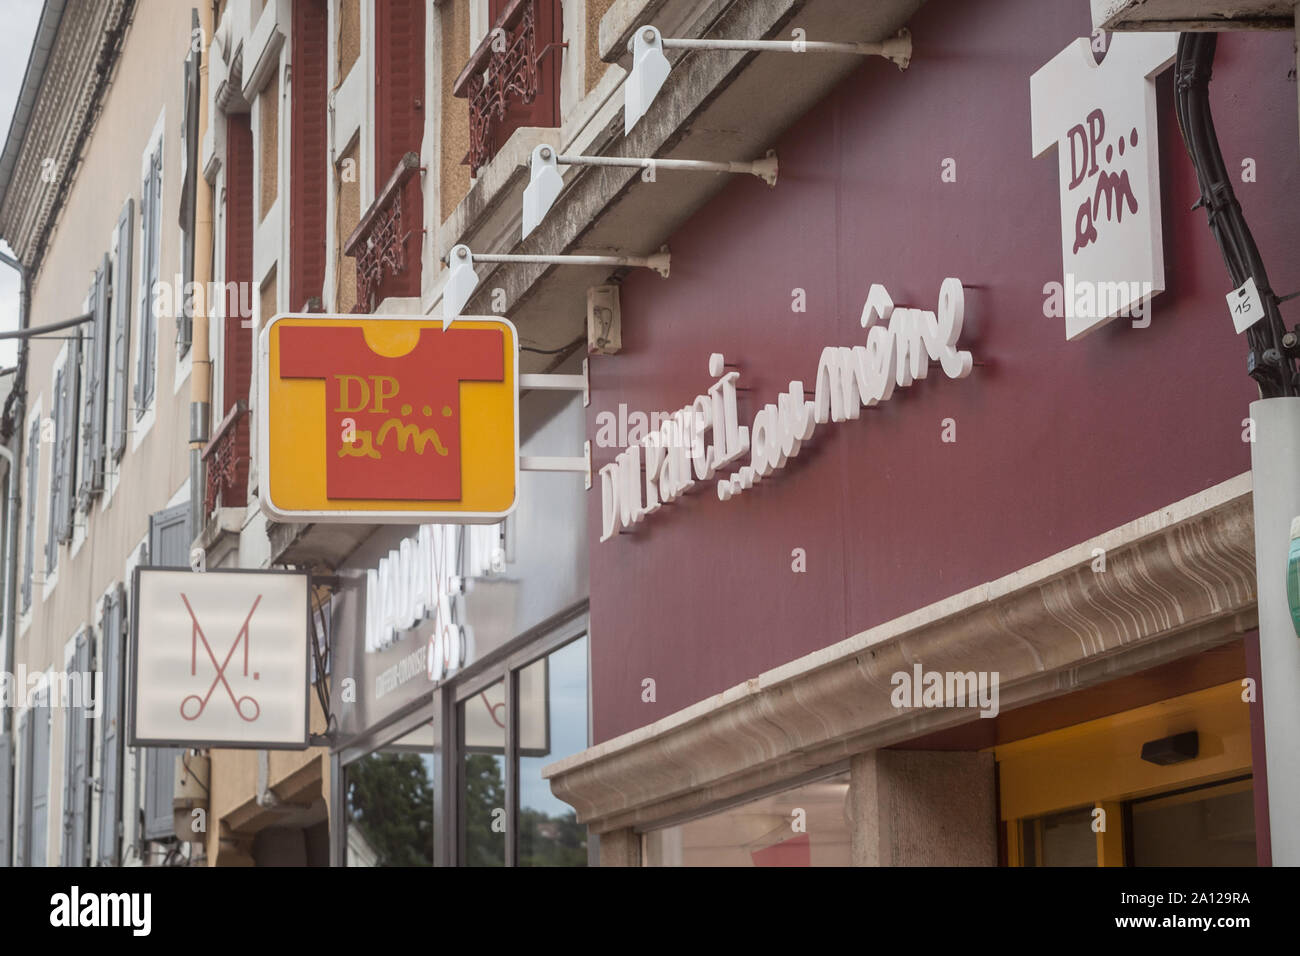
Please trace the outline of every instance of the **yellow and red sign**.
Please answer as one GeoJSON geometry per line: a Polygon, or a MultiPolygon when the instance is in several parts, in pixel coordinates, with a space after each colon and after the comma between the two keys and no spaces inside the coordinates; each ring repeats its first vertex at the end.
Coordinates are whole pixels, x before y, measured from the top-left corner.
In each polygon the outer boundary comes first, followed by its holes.
{"type": "Polygon", "coordinates": [[[518,358],[516,329],[508,320],[495,317],[465,317],[444,329],[441,319],[312,314],[275,316],[262,331],[260,341],[259,457],[263,473],[259,484],[263,511],[280,520],[384,522],[493,522],[513,510],[518,484],[518,358]]]}

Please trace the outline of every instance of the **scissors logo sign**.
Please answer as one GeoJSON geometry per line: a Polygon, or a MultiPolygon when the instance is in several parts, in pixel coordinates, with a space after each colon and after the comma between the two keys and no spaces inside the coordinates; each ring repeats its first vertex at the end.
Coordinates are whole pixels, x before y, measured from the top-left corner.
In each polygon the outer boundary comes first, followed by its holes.
{"type": "MultiPolygon", "coordinates": [[[[225,671],[238,647],[243,643],[243,676],[247,677],[249,673],[249,623],[263,596],[258,594],[224,660],[219,665],[186,594],[182,592],[180,596],[190,616],[193,628],[191,642],[191,676],[196,675],[197,647],[201,641],[216,673],[204,696],[193,694],[187,696],[181,701],[180,714],[186,720],[194,720],[201,716],[218,684],[223,685],[238,715],[245,721],[254,722],[260,715],[260,707],[253,696],[237,697],[225,676],[225,671]],[[186,706],[193,700],[197,704],[192,713],[187,713],[186,706]],[[243,708],[246,701],[252,706],[251,714],[246,714],[243,708]]],[[[252,679],[257,680],[260,675],[255,672],[252,679]]]]}
{"type": "Polygon", "coordinates": [[[134,574],[132,628],[134,678],[130,709],[130,738],[133,746],[205,746],[304,749],[308,743],[308,656],[311,612],[309,578],[305,572],[209,570],[200,572],[176,568],[138,568],[134,574]]]}

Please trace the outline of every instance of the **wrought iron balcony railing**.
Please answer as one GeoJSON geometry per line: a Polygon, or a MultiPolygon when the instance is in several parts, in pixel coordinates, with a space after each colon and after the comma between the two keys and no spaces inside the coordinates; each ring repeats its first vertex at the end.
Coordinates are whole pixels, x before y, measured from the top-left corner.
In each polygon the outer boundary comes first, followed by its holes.
{"type": "Polygon", "coordinates": [[[249,458],[248,403],[240,399],[225,417],[202,453],[206,473],[204,507],[205,515],[211,516],[218,507],[245,507],[247,500],[249,458]]]}
{"type": "Polygon", "coordinates": [[[418,281],[413,292],[408,288],[412,283],[402,281],[413,266],[418,274],[420,243],[419,231],[421,194],[417,174],[420,168],[419,156],[414,152],[406,152],[387,182],[345,243],[344,254],[356,259],[357,302],[354,312],[371,312],[389,293],[419,294],[418,281]],[[408,243],[413,236],[416,240],[408,249],[408,243]]]}
{"type": "Polygon", "coordinates": [[[560,41],[560,0],[509,0],[453,85],[454,96],[468,99],[470,148],[466,160],[473,176],[493,157],[515,129],[521,126],[558,126],[559,54],[554,51],[568,45],[560,41]],[[554,53],[549,62],[542,61],[554,53]]]}

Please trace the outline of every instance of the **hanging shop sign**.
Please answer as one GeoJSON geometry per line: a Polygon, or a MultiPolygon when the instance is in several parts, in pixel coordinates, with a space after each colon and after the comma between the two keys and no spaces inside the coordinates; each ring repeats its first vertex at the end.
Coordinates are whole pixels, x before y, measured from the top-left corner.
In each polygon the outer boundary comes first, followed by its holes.
{"type": "Polygon", "coordinates": [[[937,312],[895,306],[883,285],[871,285],[859,322],[868,331],[865,345],[824,348],[818,363],[813,400],[807,400],[803,381],[790,381],[788,390],[758,410],[749,426],[740,425],[736,394],[739,371],[726,372],[722,355],[711,355],[708,371],[719,380],[682,409],[658,416],[661,424],[600,469],[603,543],[623,528],[631,528],[701,482],[714,480],[718,499],[727,501],[788,466],[820,424],[858,419],[861,409],[889,400],[896,387],[906,387],[927,376],[931,359],[936,362],[951,379],[965,378],[973,368],[971,353],[956,349],[964,318],[964,293],[960,280],[950,277],[941,284],[937,312]],[[750,463],[733,469],[747,454],[750,463]]]}
{"type": "Polygon", "coordinates": [[[1160,207],[1158,134],[1155,77],[1173,62],[1177,45],[1177,33],[1115,33],[1101,63],[1097,63],[1090,38],[1079,38],[1031,76],[1032,152],[1038,158],[1055,148],[1058,157],[1063,267],[1061,302],[1068,340],[1079,338],[1119,316],[1134,316],[1144,323],[1149,300],[1165,288],[1160,207]]]}
{"type": "Polygon", "coordinates": [[[263,511],[280,520],[416,523],[432,521],[455,523],[495,522],[514,509],[519,471],[517,334],[511,322],[497,317],[466,317],[444,330],[442,322],[406,317],[279,315],[262,330],[259,352],[259,454],[266,470],[259,484],[263,511]]]}
{"type": "Polygon", "coordinates": [[[376,700],[418,675],[427,675],[429,680],[439,681],[472,659],[472,631],[465,623],[460,599],[470,579],[484,577],[504,567],[500,526],[474,526],[424,525],[366,573],[365,646],[367,653],[379,653],[394,644],[404,633],[431,622],[427,642],[378,675],[375,682],[376,700]]]}
{"type": "Polygon", "coordinates": [[[130,700],[130,742],[131,746],[254,747],[265,749],[305,749],[308,744],[308,670],[310,627],[309,578],[305,572],[216,570],[196,572],[186,569],[139,567],[134,571],[132,609],[132,694],[130,700]]]}

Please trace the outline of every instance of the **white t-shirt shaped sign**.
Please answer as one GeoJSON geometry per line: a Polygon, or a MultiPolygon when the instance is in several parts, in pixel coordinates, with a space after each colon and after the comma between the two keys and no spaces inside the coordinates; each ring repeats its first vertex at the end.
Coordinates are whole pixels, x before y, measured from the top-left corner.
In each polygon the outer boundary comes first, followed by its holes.
{"type": "Polygon", "coordinates": [[[1058,157],[1064,275],[1062,290],[1067,340],[1077,339],[1121,315],[1141,314],[1142,305],[1164,288],[1155,76],[1171,64],[1177,51],[1177,33],[1119,33],[1112,35],[1104,60],[1097,64],[1089,38],[1077,39],[1031,76],[1032,150],[1036,158],[1056,148],[1058,157]]]}
{"type": "Polygon", "coordinates": [[[309,581],[306,572],[211,570],[197,573],[186,569],[140,567],[134,572],[132,609],[132,694],[130,698],[130,742],[131,746],[254,747],[265,749],[306,749],[308,742],[309,581]]]}

